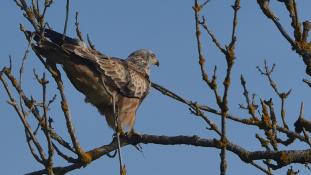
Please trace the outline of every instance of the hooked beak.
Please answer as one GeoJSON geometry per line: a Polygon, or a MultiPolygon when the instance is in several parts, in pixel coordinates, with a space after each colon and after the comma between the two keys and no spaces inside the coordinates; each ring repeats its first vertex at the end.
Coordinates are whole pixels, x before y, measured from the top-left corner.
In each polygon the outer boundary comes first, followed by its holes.
{"type": "Polygon", "coordinates": [[[154,65],[156,65],[158,68],[160,64],[158,60],[157,60],[154,65]]]}
{"type": "Polygon", "coordinates": [[[151,59],[151,64],[156,65],[158,68],[159,66],[159,62],[156,56],[153,56],[151,59]]]}
{"type": "Polygon", "coordinates": [[[151,64],[158,66],[156,67],[159,67],[159,62],[157,57],[153,52],[151,55],[151,60],[150,58],[151,64]]]}

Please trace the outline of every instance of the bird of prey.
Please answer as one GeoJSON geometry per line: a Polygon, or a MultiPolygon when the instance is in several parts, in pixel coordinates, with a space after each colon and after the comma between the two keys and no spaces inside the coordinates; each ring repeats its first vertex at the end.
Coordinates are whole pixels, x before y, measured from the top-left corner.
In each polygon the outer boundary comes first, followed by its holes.
{"type": "Polygon", "coordinates": [[[28,32],[28,34],[33,36],[34,41],[33,46],[35,52],[45,58],[47,62],[51,62],[57,64],[61,64],[67,76],[76,89],[85,95],[85,101],[90,103],[95,106],[102,115],[104,115],[109,126],[114,130],[119,129],[123,132],[126,131],[131,132],[135,121],[136,111],[148,93],[150,88],[151,83],[149,78],[151,65],[160,66],[155,54],[150,49],[140,49],[130,54],[127,59],[123,59],[107,56],[87,46],[83,41],[66,36],[50,29],[45,29],[41,34],[28,32]],[[117,113],[117,124],[115,118],[117,113]],[[116,128],[118,125],[121,128],[116,128]]]}

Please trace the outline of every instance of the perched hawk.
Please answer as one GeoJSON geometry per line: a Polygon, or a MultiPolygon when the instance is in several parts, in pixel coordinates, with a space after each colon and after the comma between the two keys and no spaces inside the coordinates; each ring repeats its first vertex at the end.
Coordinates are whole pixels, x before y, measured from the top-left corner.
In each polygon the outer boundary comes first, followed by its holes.
{"type": "Polygon", "coordinates": [[[149,77],[151,64],[159,66],[159,63],[154,53],[148,49],[142,49],[135,51],[129,55],[127,59],[123,59],[107,56],[89,47],[87,47],[85,43],[80,40],[71,38],[49,29],[45,29],[43,33],[44,37],[40,34],[28,32],[28,34],[34,36],[35,43],[33,45],[34,51],[48,60],[45,61],[61,64],[69,79],[76,89],[85,95],[86,101],[95,106],[102,115],[104,115],[108,124],[111,128],[115,129],[115,118],[113,104],[115,104],[115,110],[118,116],[118,125],[122,131],[132,131],[135,120],[136,111],[148,93],[150,88],[150,81],[149,77]]]}

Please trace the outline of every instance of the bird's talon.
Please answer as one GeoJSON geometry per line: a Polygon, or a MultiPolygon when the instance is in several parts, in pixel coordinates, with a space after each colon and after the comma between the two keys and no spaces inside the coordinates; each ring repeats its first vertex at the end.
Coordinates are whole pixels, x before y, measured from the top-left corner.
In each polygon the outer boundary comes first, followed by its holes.
{"type": "Polygon", "coordinates": [[[132,137],[136,135],[141,135],[133,129],[128,132],[127,133],[127,137],[131,138],[132,137]]]}
{"type": "Polygon", "coordinates": [[[123,132],[122,128],[117,127],[116,129],[116,133],[120,136],[118,137],[124,137],[126,135],[124,131],[123,132]]]}

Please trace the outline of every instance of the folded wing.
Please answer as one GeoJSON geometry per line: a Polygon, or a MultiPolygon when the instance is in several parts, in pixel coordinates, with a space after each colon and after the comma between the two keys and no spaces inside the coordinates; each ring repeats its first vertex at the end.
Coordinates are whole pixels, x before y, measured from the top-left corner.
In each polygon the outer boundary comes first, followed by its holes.
{"type": "Polygon", "coordinates": [[[43,41],[44,47],[50,48],[52,50],[61,50],[66,56],[63,57],[66,59],[77,59],[87,64],[96,69],[101,77],[103,83],[109,92],[117,92],[124,96],[132,98],[144,98],[147,94],[150,87],[150,81],[148,76],[137,70],[136,70],[134,66],[130,66],[125,60],[117,58],[107,56],[91,48],[87,47],[85,43],[79,40],[68,37],[63,38],[63,35],[55,31],[48,29],[46,29],[44,33],[45,37],[48,38],[48,41],[43,41]]]}

